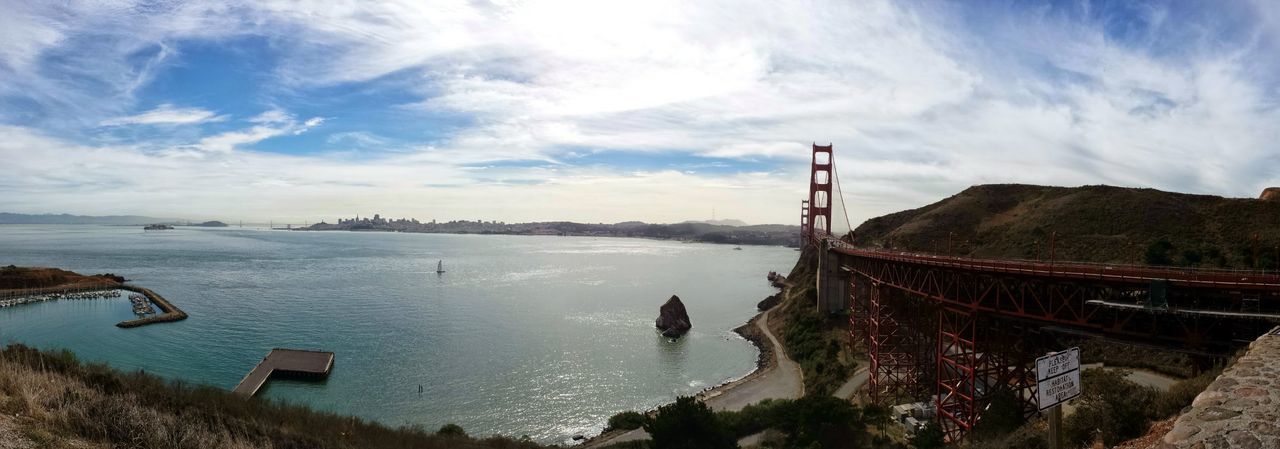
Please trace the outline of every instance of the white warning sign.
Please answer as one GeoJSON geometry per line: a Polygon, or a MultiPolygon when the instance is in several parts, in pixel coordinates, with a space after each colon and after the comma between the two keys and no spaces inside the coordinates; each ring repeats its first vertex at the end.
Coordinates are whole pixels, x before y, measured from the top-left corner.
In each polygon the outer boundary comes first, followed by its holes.
{"type": "Polygon", "coordinates": [[[1081,388],[1079,366],[1079,348],[1072,348],[1068,350],[1038,358],[1036,362],[1037,380],[1037,402],[1041,411],[1049,408],[1074,398],[1081,394],[1081,388]]]}

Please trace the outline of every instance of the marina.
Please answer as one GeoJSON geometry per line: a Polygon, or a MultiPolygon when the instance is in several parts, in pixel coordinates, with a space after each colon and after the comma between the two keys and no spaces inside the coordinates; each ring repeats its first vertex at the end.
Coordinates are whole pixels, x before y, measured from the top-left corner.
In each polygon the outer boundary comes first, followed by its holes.
{"type": "Polygon", "coordinates": [[[143,298],[134,303],[134,312],[140,318],[121,322],[116,324],[117,327],[126,328],[136,327],[148,324],[185,320],[188,316],[185,312],[175,306],[167,300],[149,289],[133,286],[124,286],[120,288],[134,292],[130,297],[131,301],[135,301],[134,296],[143,298]],[[157,313],[153,306],[160,308],[161,313],[157,313]]]}
{"type": "Polygon", "coordinates": [[[27,294],[16,295],[9,297],[0,298],[0,308],[14,307],[21,305],[61,300],[93,300],[119,298],[121,294],[119,290],[103,290],[99,291],[93,291],[66,293],[49,293],[27,294]]]}

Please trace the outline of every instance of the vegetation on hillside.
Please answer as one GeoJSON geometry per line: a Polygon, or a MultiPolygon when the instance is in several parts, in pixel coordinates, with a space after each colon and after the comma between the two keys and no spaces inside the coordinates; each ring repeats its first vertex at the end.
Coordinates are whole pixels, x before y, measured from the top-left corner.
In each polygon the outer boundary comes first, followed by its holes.
{"type": "Polygon", "coordinates": [[[807,247],[801,254],[800,259],[787,277],[791,285],[781,303],[774,308],[770,320],[770,327],[780,339],[789,357],[802,367],[805,395],[828,396],[849,379],[856,367],[848,342],[848,320],[846,315],[835,315],[825,316],[817,311],[815,284],[817,253],[807,247]]]}
{"type": "MultiPolygon", "coordinates": [[[[1144,435],[1153,421],[1173,417],[1190,404],[1194,399],[1220,373],[1220,369],[1205,372],[1195,377],[1183,380],[1164,392],[1136,384],[1126,379],[1127,372],[1123,370],[1088,369],[1081,374],[1082,396],[1075,401],[1076,411],[1064,419],[1064,439],[1068,447],[1086,447],[1097,441],[1108,447],[1144,435]]],[[[1041,418],[1016,427],[1009,426],[1012,421],[1003,420],[993,429],[988,417],[997,417],[1017,409],[1014,401],[993,400],[979,428],[975,431],[973,449],[1048,449],[1046,422],[1041,418]]]]}
{"type": "Polygon", "coordinates": [[[797,400],[770,399],[746,407],[742,410],[714,412],[693,397],[680,397],[674,403],[661,407],[650,417],[645,418],[644,428],[652,437],[651,441],[622,443],[609,448],[643,448],[664,449],[687,448],[736,448],[738,439],[763,433],[760,445],[764,447],[788,449],[826,448],[875,449],[905,449],[905,445],[885,436],[885,428],[893,426],[886,410],[875,406],[861,407],[844,400],[828,396],[808,396],[797,400]]]}
{"type": "Polygon", "coordinates": [[[269,448],[284,449],[337,448],[481,448],[531,449],[543,447],[530,441],[498,437],[479,439],[469,437],[458,426],[445,426],[436,434],[420,428],[396,429],[351,417],[313,411],[308,408],[245,398],[217,388],[166,381],[143,372],[123,373],[103,365],[81,363],[69,352],[45,352],[13,344],[0,351],[0,435],[16,436],[20,441],[0,441],[0,446],[53,448],[92,447],[101,446],[140,449],[269,448]]]}
{"type": "Polygon", "coordinates": [[[36,267],[18,267],[10,264],[9,266],[0,267],[0,290],[9,289],[29,289],[81,285],[99,284],[125,281],[121,277],[109,274],[86,276],[69,271],[54,268],[36,267]]]}
{"type": "Polygon", "coordinates": [[[974,186],[934,204],[870,219],[855,229],[856,245],[942,253],[995,258],[1049,258],[1051,241],[1055,258],[1059,260],[1215,267],[1275,269],[1280,252],[1280,202],[1173,193],[1155,190],[1105,186],[1061,187],[1003,184],[974,186]]]}

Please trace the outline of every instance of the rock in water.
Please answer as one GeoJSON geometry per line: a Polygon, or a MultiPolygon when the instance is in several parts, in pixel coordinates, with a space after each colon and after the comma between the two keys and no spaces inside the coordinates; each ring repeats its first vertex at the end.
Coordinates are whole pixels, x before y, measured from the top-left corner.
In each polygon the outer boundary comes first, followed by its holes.
{"type": "Polygon", "coordinates": [[[684,305],[678,297],[674,295],[660,308],[660,314],[656,321],[656,326],[662,333],[662,335],[671,338],[677,338],[686,333],[691,327],[690,320],[684,305]]]}

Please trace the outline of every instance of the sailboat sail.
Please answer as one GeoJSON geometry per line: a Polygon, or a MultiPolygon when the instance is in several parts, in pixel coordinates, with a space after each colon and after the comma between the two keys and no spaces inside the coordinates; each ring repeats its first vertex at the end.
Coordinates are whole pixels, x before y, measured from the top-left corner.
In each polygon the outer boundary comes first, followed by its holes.
{"type": "Polygon", "coordinates": [[[443,271],[443,266],[442,261],[441,259],[438,263],[437,269],[437,273],[442,273],[446,271],[444,269],[443,271]]]}

